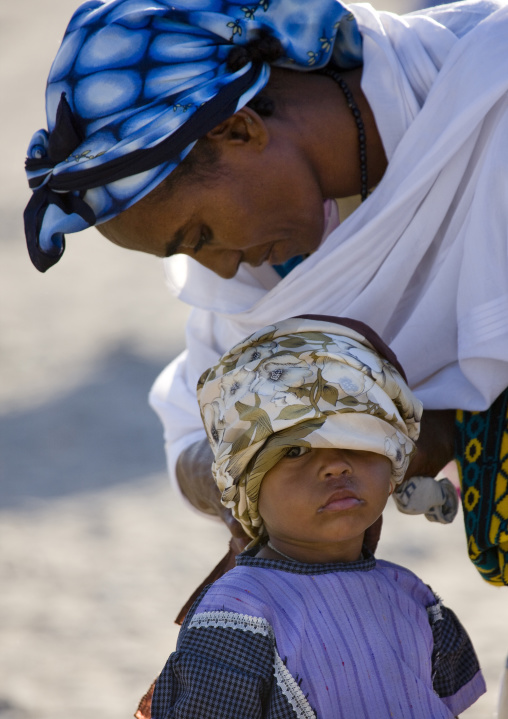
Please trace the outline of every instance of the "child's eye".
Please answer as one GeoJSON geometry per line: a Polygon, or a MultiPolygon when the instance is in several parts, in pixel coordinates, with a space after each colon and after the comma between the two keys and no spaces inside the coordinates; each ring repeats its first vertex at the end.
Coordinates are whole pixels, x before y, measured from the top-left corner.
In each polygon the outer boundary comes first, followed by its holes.
{"type": "Polygon", "coordinates": [[[288,449],[285,456],[289,458],[296,458],[301,456],[309,452],[310,450],[311,449],[306,447],[300,446],[289,447],[288,449]]]}

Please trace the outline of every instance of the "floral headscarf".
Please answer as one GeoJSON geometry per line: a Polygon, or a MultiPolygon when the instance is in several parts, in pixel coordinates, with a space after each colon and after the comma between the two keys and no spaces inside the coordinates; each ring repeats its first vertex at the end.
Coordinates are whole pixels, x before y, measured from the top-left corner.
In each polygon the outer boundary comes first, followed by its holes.
{"type": "Polygon", "coordinates": [[[256,538],[263,534],[263,524],[258,512],[258,499],[262,478],[285,454],[288,447],[299,446],[322,448],[336,447],[374,452],[389,458],[392,464],[392,487],[401,482],[415,448],[414,441],[418,438],[422,406],[409,389],[401,373],[395,368],[396,358],[373,331],[362,323],[345,319],[308,316],[288,319],[262,329],[235,346],[201,376],[198,385],[198,397],[203,421],[215,459],[212,469],[215,480],[222,494],[222,503],[231,509],[250,537],[256,538]]]}
{"type": "Polygon", "coordinates": [[[270,63],[251,61],[237,71],[229,69],[227,61],[232,47],[246,45],[264,32],[279,40],[285,53],[275,64],[306,71],[323,67],[332,59],[343,68],[361,65],[362,42],[355,19],[347,7],[337,0],[154,0],[87,0],[73,15],[51,69],[46,90],[47,128],[34,133],[29,145],[26,169],[33,195],[25,211],[25,230],[30,257],[36,268],[43,272],[59,260],[64,250],[64,234],[107,221],[140,200],[172,172],[202,136],[247,104],[269,81],[270,63]]]}

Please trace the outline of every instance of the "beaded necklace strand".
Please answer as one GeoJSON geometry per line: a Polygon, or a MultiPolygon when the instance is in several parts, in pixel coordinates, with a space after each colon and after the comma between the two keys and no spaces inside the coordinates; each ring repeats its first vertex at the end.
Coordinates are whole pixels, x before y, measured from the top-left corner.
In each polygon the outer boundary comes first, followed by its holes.
{"type": "Polygon", "coordinates": [[[319,71],[319,74],[328,76],[335,81],[342,91],[345,97],[347,104],[351,111],[358,131],[360,166],[361,188],[361,202],[365,201],[368,196],[367,158],[366,153],[366,136],[364,123],[359,109],[353,97],[353,95],[348,85],[338,72],[330,68],[324,68],[319,71]]]}

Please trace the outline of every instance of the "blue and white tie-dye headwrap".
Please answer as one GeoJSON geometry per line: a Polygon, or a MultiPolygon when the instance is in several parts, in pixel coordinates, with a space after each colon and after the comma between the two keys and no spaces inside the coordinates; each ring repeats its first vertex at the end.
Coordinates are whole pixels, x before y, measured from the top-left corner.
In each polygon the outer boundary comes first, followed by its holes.
{"type": "Polygon", "coordinates": [[[269,33],[281,42],[285,54],[276,64],[283,67],[311,70],[325,66],[332,57],[344,69],[361,64],[361,38],[351,12],[337,0],[206,0],[90,0],[79,7],[70,22],[49,75],[46,96],[48,129],[36,132],[29,145],[26,169],[33,195],[25,211],[25,229],[30,256],[36,268],[43,272],[58,261],[65,248],[64,234],[107,221],[128,208],[154,189],[188,154],[197,140],[245,105],[267,84],[271,68],[267,62],[250,62],[237,71],[228,70],[227,59],[232,46],[248,44],[261,33],[269,33]]]}

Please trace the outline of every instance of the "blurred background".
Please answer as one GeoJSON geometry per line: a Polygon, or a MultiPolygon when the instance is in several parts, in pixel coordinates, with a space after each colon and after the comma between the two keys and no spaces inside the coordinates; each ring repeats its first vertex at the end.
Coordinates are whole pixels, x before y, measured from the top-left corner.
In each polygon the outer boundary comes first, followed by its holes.
{"type": "MultiPolygon", "coordinates": [[[[94,230],[70,236],[64,260],[42,276],[31,266],[23,243],[22,212],[29,197],[23,167],[26,148],[33,131],[45,125],[44,94],[46,76],[76,2],[69,0],[4,0],[0,7],[0,70],[3,144],[0,168],[0,474],[0,719],[126,718],[134,714],[138,701],[173,650],[178,630],[173,621],[181,605],[227,550],[227,535],[220,525],[189,512],[172,493],[166,477],[161,425],[147,404],[147,394],[158,372],[184,347],[184,327],[187,309],[166,292],[160,260],[113,247],[94,230]]],[[[423,518],[402,516],[388,507],[379,555],[411,567],[456,611],[474,640],[488,683],[488,693],[462,717],[481,719],[494,716],[499,680],[508,648],[507,592],[485,585],[467,558],[461,516],[450,526],[433,525],[423,518]]],[[[378,8],[412,10],[416,4],[379,2],[378,8]]]]}

